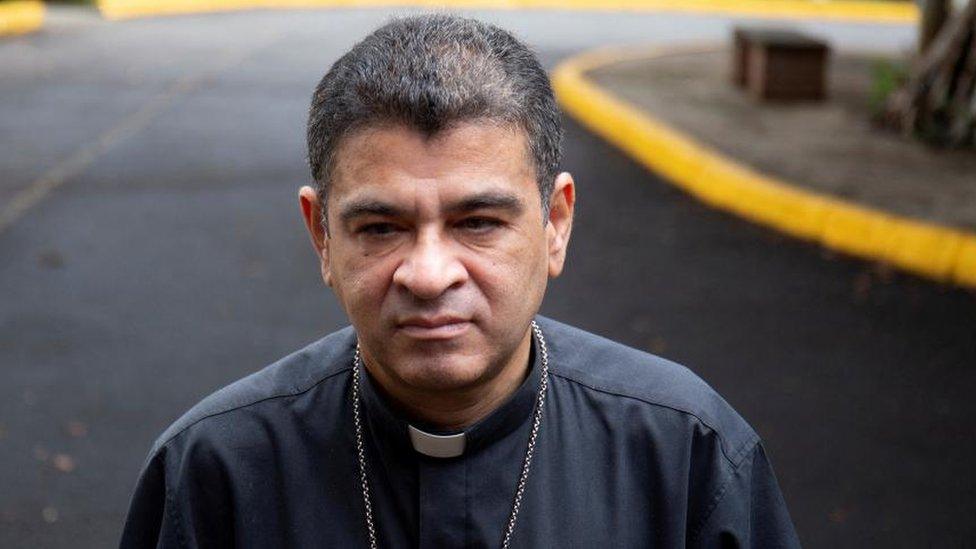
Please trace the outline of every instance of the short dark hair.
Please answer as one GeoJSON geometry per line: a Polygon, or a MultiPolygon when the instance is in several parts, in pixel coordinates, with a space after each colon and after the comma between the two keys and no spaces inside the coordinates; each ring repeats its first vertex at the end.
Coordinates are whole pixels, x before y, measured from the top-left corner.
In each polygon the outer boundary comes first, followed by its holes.
{"type": "MultiPolygon", "coordinates": [[[[342,138],[359,129],[390,123],[404,124],[430,137],[459,123],[473,121],[509,124],[524,130],[541,196],[544,213],[548,212],[549,200],[561,158],[562,127],[559,112],[547,74],[532,51],[510,33],[496,26],[472,19],[446,14],[427,14],[395,19],[376,30],[336,61],[317,86],[312,98],[307,127],[308,159],[321,203],[325,205],[338,147],[342,138]]],[[[327,226],[323,207],[322,224],[327,226]]]]}

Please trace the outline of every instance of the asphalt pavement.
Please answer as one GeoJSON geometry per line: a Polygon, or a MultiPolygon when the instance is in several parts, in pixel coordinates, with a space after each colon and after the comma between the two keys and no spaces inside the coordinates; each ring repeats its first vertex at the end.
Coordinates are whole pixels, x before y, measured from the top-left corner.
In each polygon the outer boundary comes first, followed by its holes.
{"type": "MultiPolygon", "coordinates": [[[[296,190],[308,180],[304,159],[304,119],[312,88],[333,60],[388,15],[390,11],[247,12],[105,23],[78,11],[55,10],[45,31],[0,42],[0,225],[0,547],[106,547],[114,545],[136,476],[154,436],[201,397],[344,324],[344,316],[322,283],[298,213],[296,190]]],[[[565,275],[551,285],[543,313],[686,364],[717,388],[762,434],[800,534],[807,547],[963,546],[976,536],[976,444],[971,429],[976,422],[976,295],[839,257],[703,207],[568,120],[564,166],[578,181],[579,209],[565,275]]],[[[610,43],[724,41],[731,20],[687,15],[501,11],[476,14],[512,29],[534,44],[547,66],[576,51],[610,43]]],[[[848,24],[801,24],[846,48],[899,49],[910,43],[912,28],[848,24]]]]}

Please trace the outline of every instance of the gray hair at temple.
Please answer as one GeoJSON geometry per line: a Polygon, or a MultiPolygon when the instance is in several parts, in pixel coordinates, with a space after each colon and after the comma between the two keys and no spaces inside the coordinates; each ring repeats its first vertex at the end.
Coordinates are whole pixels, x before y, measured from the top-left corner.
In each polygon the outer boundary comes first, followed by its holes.
{"type": "MultiPolygon", "coordinates": [[[[428,14],[396,19],[377,29],[340,58],[323,77],[313,94],[307,126],[308,160],[321,204],[326,205],[330,178],[334,172],[336,152],[342,139],[359,129],[391,123],[404,124],[430,137],[457,124],[469,121],[511,125],[525,132],[545,215],[548,211],[549,199],[560,164],[562,131],[559,112],[547,74],[531,50],[506,30],[476,20],[445,14],[428,14]]],[[[327,229],[324,206],[321,223],[327,229]]]]}

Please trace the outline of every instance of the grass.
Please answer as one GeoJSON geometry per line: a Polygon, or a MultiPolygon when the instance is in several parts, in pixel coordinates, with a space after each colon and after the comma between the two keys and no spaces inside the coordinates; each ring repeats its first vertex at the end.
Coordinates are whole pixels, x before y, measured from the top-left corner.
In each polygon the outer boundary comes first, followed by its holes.
{"type": "Polygon", "coordinates": [[[887,59],[878,59],[872,65],[872,71],[871,86],[869,96],[869,105],[873,115],[880,115],[884,109],[885,104],[889,96],[906,82],[908,77],[908,65],[906,61],[887,59]]]}

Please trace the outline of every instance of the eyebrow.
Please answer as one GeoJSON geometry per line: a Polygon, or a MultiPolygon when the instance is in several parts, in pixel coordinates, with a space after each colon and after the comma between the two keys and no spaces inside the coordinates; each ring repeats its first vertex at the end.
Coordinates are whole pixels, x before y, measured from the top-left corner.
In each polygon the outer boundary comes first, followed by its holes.
{"type": "Polygon", "coordinates": [[[390,217],[400,217],[404,215],[404,210],[392,204],[383,201],[366,198],[368,199],[355,200],[343,207],[340,213],[340,218],[343,223],[347,223],[353,219],[364,216],[371,215],[390,217]]]}
{"type": "MultiPolygon", "coordinates": [[[[467,213],[483,209],[504,210],[518,216],[524,209],[522,202],[517,196],[502,192],[488,191],[466,197],[447,206],[446,211],[453,214],[467,213]]],[[[402,217],[406,215],[406,210],[386,201],[368,198],[353,201],[343,207],[339,216],[343,223],[347,223],[355,218],[372,215],[386,217],[402,217]]]]}
{"type": "Polygon", "coordinates": [[[466,197],[448,206],[447,211],[451,213],[466,213],[482,209],[505,210],[515,215],[520,214],[524,208],[521,200],[516,195],[500,192],[489,191],[466,197]]]}

